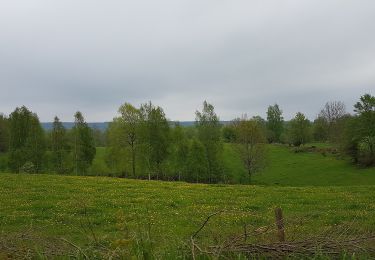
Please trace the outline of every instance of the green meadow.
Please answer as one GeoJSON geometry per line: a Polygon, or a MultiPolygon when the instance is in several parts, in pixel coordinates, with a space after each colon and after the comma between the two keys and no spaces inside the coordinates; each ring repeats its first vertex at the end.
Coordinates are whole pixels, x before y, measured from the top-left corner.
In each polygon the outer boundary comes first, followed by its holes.
{"type": "Polygon", "coordinates": [[[96,237],[110,241],[115,241],[123,236],[121,225],[125,225],[130,232],[142,232],[149,227],[156,252],[161,255],[171,253],[184,244],[210,213],[223,210],[225,211],[209,223],[207,230],[215,230],[223,235],[240,232],[245,223],[257,227],[272,224],[274,207],[282,207],[285,215],[287,235],[295,236],[314,233],[340,225],[349,225],[359,231],[375,231],[375,217],[373,219],[375,190],[372,186],[312,187],[282,187],[242,185],[212,185],[118,179],[105,177],[79,177],[71,176],[2,174],[0,190],[0,217],[1,233],[17,234],[30,229],[47,240],[54,238],[63,238],[84,247],[92,238],[90,232],[85,234],[83,224],[89,219],[96,237]]]}
{"type": "MultiPolygon", "coordinates": [[[[254,176],[254,183],[258,184],[292,186],[341,186],[364,185],[375,185],[375,168],[361,168],[354,165],[346,158],[339,158],[338,155],[323,155],[317,152],[307,152],[295,153],[293,149],[285,146],[269,145],[268,147],[269,165],[260,173],[254,176]]],[[[316,146],[317,144],[312,144],[316,146]]]]}
{"type": "MultiPolygon", "coordinates": [[[[349,226],[359,232],[375,232],[375,219],[372,214],[375,210],[375,169],[359,169],[344,160],[339,160],[332,155],[326,156],[313,152],[295,153],[286,146],[268,146],[270,164],[263,172],[254,176],[252,185],[220,185],[192,184],[177,182],[146,181],[104,177],[62,176],[58,175],[0,174],[0,231],[4,238],[28,231],[40,238],[20,245],[24,248],[31,247],[43,248],[52,241],[56,241],[54,246],[61,244],[63,239],[83,248],[97,239],[107,241],[111,246],[132,234],[142,234],[147,231],[153,251],[158,256],[163,258],[176,256],[189,240],[190,236],[196,231],[207,216],[214,212],[224,211],[211,220],[200,235],[202,239],[209,239],[212,235],[225,237],[240,232],[245,224],[254,228],[266,226],[273,223],[275,207],[282,207],[285,216],[287,236],[302,237],[307,234],[316,234],[326,229],[349,226]]],[[[243,169],[241,163],[231,159],[232,148],[226,147],[225,151],[227,160],[231,161],[230,170],[241,176],[243,169]]],[[[103,150],[98,152],[98,156],[104,157],[103,150]]],[[[96,163],[100,164],[101,159],[97,158],[96,163]]]]}
{"type": "MultiPolygon", "coordinates": [[[[356,166],[347,158],[341,158],[339,154],[335,155],[329,154],[324,155],[318,152],[304,152],[296,153],[293,148],[283,145],[267,145],[267,164],[265,168],[252,176],[252,184],[261,185],[296,186],[345,186],[368,185],[375,185],[375,168],[363,168],[356,166]]],[[[248,179],[246,170],[236,151],[231,144],[224,144],[224,155],[223,157],[226,173],[232,175],[234,180],[238,183],[247,183],[248,179]]],[[[110,171],[105,163],[105,159],[106,147],[98,147],[96,156],[93,162],[93,166],[96,172],[106,172],[110,171]]],[[[329,148],[330,144],[320,143],[313,143],[305,146],[308,147],[313,146],[321,148],[329,148]]]]}

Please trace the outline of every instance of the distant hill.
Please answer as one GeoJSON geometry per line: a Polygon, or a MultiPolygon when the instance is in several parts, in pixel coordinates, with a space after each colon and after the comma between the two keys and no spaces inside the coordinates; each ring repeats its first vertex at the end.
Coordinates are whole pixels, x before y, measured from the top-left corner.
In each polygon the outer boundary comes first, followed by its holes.
{"type": "MultiPolygon", "coordinates": [[[[179,121],[178,124],[179,122],[180,126],[186,127],[193,126],[195,125],[195,121],[179,121]]],[[[231,121],[221,121],[219,122],[223,125],[228,125],[231,121]]],[[[173,123],[177,122],[175,121],[171,122],[173,123]]]]}
{"type": "MultiPolygon", "coordinates": [[[[102,131],[105,131],[108,127],[109,122],[92,122],[87,124],[94,129],[98,129],[102,131]]],[[[53,127],[53,123],[51,122],[45,122],[41,123],[42,127],[46,130],[51,130],[53,127]]],[[[62,122],[63,125],[66,129],[70,129],[74,127],[74,122],[62,122]]]]}
{"type": "MultiPolygon", "coordinates": [[[[108,128],[109,122],[89,122],[88,124],[91,128],[96,129],[100,129],[98,130],[104,131],[108,128]]],[[[195,122],[196,121],[180,121],[179,124],[184,127],[194,126],[195,122]]],[[[41,124],[44,129],[47,130],[47,131],[52,129],[53,125],[53,123],[51,122],[42,122],[41,124]]],[[[69,129],[73,128],[74,124],[74,122],[62,122],[63,126],[67,129],[69,129]]],[[[224,125],[228,124],[231,121],[221,121],[220,123],[224,125]]],[[[177,121],[172,121],[171,124],[175,123],[177,121]]]]}

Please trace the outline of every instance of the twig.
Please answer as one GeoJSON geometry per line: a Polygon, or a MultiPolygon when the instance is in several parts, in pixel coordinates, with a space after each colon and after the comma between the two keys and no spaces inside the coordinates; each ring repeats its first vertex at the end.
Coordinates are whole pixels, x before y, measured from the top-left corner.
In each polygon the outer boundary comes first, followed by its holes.
{"type": "Polygon", "coordinates": [[[84,253],[82,249],[73,243],[69,241],[64,238],[61,238],[61,240],[67,243],[77,249],[85,258],[85,259],[89,259],[87,255],[84,253]]]}
{"type": "Polygon", "coordinates": [[[216,212],[208,216],[207,218],[198,230],[193,234],[191,238],[194,239],[205,226],[208,222],[210,219],[210,218],[223,212],[223,210],[216,212]]]}

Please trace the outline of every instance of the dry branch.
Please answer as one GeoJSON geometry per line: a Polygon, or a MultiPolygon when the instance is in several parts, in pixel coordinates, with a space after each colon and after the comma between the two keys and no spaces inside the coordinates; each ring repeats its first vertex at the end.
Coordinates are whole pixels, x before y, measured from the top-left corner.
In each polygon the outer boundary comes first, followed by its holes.
{"type": "Polygon", "coordinates": [[[226,239],[223,243],[211,245],[203,244],[199,244],[195,239],[200,231],[204,228],[210,219],[221,212],[214,213],[208,216],[204,222],[191,238],[191,251],[194,260],[199,255],[211,256],[216,259],[229,257],[240,254],[250,258],[255,258],[262,257],[278,259],[288,257],[296,258],[313,257],[318,254],[336,258],[345,253],[350,254],[363,255],[367,257],[375,257],[375,233],[357,235],[349,231],[350,227],[338,227],[329,231],[325,231],[319,235],[311,236],[310,237],[303,234],[299,234],[300,239],[296,239],[289,241],[285,241],[285,235],[280,236],[280,230],[284,231],[285,224],[289,223],[282,218],[281,210],[276,208],[276,230],[275,224],[255,229],[251,231],[247,229],[247,225],[245,225],[242,234],[231,236],[226,239]],[[260,235],[271,235],[275,238],[274,231],[277,231],[277,238],[278,242],[273,242],[274,239],[270,238],[269,242],[260,242],[256,238],[260,235]]]}

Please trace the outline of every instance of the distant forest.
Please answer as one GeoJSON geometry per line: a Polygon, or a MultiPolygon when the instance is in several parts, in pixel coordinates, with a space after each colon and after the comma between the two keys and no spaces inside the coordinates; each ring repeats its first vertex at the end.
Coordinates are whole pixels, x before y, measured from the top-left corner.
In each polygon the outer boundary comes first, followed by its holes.
{"type": "MultiPolygon", "coordinates": [[[[88,126],[93,129],[98,129],[102,131],[106,131],[108,127],[110,122],[87,122],[88,126]]],[[[190,127],[195,125],[195,121],[170,121],[169,123],[173,126],[174,124],[178,123],[180,126],[185,127],[190,127]]],[[[43,129],[48,131],[53,129],[53,122],[41,122],[43,129]]],[[[71,129],[75,126],[75,122],[62,122],[62,125],[67,129],[71,129]]],[[[230,121],[220,121],[220,124],[225,125],[229,124],[232,122],[230,121]]]]}
{"type": "Polygon", "coordinates": [[[123,104],[118,110],[118,114],[111,123],[87,123],[81,112],[75,112],[73,123],[62,123],[56,115],[52,123],[41,124],[37,115],[24,106],[16,108],[9,116],[0,113],[0,171],[18,173],[46,173],[88,175],[101,175],[134,178],[168,180],[209,183],[234,183],[238,182],[249,183],[253,174],[261,171],[267,164],[267,144],[281,144],[301,149],[309,142],[329,142],[343,155],[351,158],[352,163],[365,167],[375,166],[375,97],[366,93],[354,104],[353,113],[348,113],[342,101],[327,102],[313,122],[309,121],[302,112],[298,112],[291,121],[284,121],[282,109],[276,104],[268,106],[267,118],[242,116],[229,122],[221,122],[213,105],[205,101],[200,111],[195,112],[195,122],[169,122],[162,108],[149,102],[136,107],[128,103],[123,104]],[[230,145],[242,162],[247,174],[242,180],[235,179],[228,169],[223,151],[225,145],[230,145]],[[104,159],[102,164],[95,163],[94,159],[99,156],[104,159]]]}

